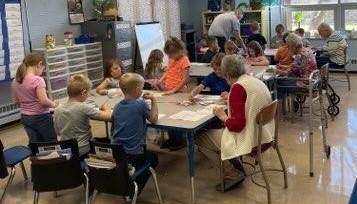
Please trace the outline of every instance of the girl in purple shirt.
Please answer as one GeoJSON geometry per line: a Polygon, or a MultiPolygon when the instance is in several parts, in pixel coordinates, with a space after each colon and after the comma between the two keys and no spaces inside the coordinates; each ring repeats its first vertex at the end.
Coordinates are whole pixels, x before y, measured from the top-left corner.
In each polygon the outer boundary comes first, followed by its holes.
{"type": "Polygon", "coordinates": [[[58,106],[58,102],[53,101],[48,98],[46,92],[46,85],[44,80],[41,76],[46,62],[40,54],[34,53],[29,53],[24,59],[22,63],[17,70],[15,78],[12,83],[12,89],[14,100],[20,107],[21,117],[21,121],[29,138],[29,143],[36,142],[44,142],[57,140],[54,129],[52,116],[50,113],[49,108],[54,108],[58,106]]]}

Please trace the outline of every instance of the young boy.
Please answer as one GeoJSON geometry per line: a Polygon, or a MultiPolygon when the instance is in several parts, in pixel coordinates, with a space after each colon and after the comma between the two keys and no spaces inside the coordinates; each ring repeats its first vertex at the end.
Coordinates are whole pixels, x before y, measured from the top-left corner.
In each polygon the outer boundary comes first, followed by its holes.
{"type": "Polygon", "coordinates": [[[276,49],[283,45],[284,44],[283,39],[283,37],[285,29],[283,25],[281,24],[279,24],[275,27],[276,35],[272,37],[271,42],[271,47],[272,49],[276,49]]]}
{"type": "Polygon", "coordinates": [[[251,25],[250,23],[250,28],[253,34],[248,37],[248,43],[252,41],[257,41],[261,46],[264,51],[265,49],[265,45],[266,47],[267,42],[264,36],[260,34],[260,26],[258,22],[256,21],[252,21],[251,25]]]}
{"type": "Polygon", "coordinates": [[[201,62],[206,63],[210,63],[214,55],[218,53],[220,48],[219,47],[218,42],[216,38],[217,37],[209,36],[207,41],[208,43],[209,48],[202,57],[201,62]]]}
{"type": "Polygon", "coordinates": [[[303,28],[297,28],[295,31],[295,33],[301,37],[302,38],[303,46],[305,47],[309,47],[311,46],[311,42],[309,41],[305,38],[304,37],[305,32],[303,28]]]}
{"type": "MultiPolygon", "coordinates": [[[[116,105],[113,111],[112,118],[112,143],[121,144],[123,147],[127,156],[129,163],[138,168],[148,162],[150,162],[153,169],[158,165],[158,156],[152,152],[146,150],[145,145],[145,138],[147,126],[146,125],[146,120],[152,123],[156,123],[158,119],[158,108],[156,100],[152,94],[144,94],[142,98],[151,100],[151,110],[146,102],[139,98],[142,96],[144,83],[144,78],[138,74],[132,73],[123,74],[120,79],[119,85],[125,97],[125,98],[116,105]]],[[[150,176],[150,171],[147,171],[139,176],[134,180],[138,183],[139,193],[141,192],[150,176]]]]}
{"type": "Polygon", "coordinates": [[[216,95],[220,95],[224,92],[228,92],[230,88],[226,80],[223,76],[220,66],[222,60],[225,55],[224,53],[217,53],[213,58],[211,62],[211,65],[214,71],[212,73],[205,77],[203,81],[191,91],[190,98],[191,100],[205,88],[208,87],[210,88],[210,93],[216,95]]]}
{"type": "Polygon", "coordinates": [[[93,119],[105,121],[110,121],[111,117],[111,111],[108,105],[105,103],[98,109],[92,105],[86,104],[85,101],[87,99],[92,87],[92,85],[89,79],[83,75],[79,74],[73,76],[69,79],[67,87],[67,91],[69,98],[67,102],[57,107],[54,112],[54,122],[55,130],[58,136],[60,136],[61,140],[65,140],[74,138],[78,141],[79,151],[81,157],[85,157],[90,150],[89,141],[92,137],[92,135],[90,123],[90,119],[93,119]]]}

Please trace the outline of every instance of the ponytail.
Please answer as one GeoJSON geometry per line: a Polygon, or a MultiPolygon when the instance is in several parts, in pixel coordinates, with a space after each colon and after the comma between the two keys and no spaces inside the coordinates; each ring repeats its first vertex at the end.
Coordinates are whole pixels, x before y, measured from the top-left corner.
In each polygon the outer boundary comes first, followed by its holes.
{"type": "Polygon", "coordinates": [[[16,81],[21,84],[22,83],[25,76],[26,76],[27,68],[29,66],[35,66],[39,64],[41,61],[44,66],[46,65],[46,62],[42,55],[38,53],[31,53],[27,55],[26,56],[22,63],[18,68],[15,77],[16,81]]]}
{"type": "Polygon", "coordinates": [[[23,63],[21,63],[21,64],[18,68],[16,72],[16,74],[15,78],[18,83],[22,84],[24,78],[26,74],[26,65],[23,63]]]}

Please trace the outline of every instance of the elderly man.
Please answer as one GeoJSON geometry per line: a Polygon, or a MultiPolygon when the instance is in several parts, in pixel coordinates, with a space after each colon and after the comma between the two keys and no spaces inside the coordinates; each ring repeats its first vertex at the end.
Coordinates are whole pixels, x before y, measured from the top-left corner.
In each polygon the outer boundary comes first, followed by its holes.
{"type": "Polygon", "coordinates": [[[246,48],[242,39],[240,35],[240,22],[239,22],[243,17],[244,16],[243,12],[239,7],[235,10],[230,12],[223,13],[215,17],[209,29],[208,34],[210,36],[214,36],[217,38],[221,51],[223,51],[225,42],[231,37],[235,37],[243,48],[245,50],[247,49],[246,48]]]}
{"type": "Polygon", "coordinates": [[[319,25],[318,30],[319,33],[322,38],[327,40],[326,44],[325,44],[321,50],[319,50],[318,55],[316,58],[317,65],[319,68],[325,64],[328,63],[330,64],[330,67],[337,68],[342,67],[345,63],[345,55],[344,50],[346,49],[347,45],[347,44],[343,36],[332,30],[332,29],[328,24],[324,23],[323,23],[319,25]]]}

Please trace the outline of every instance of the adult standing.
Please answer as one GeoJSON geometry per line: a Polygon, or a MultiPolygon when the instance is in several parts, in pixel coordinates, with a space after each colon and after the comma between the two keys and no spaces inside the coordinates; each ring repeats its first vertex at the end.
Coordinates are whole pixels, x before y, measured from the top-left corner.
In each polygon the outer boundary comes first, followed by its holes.
{"type": "Polygon", "coordinates": [[[325,23],[321,23],[318,28],[318,30],[319,34],[322,38],[327,40],[325,45],[318,51],[318,55],[316,58],[316,60],[318,68],[329,62],[330,66],[330,67],[337,68],[342,67],[345,63],[345,50],[347,47],[347,43],[342,35],[332,30],[332,29],[329,25],[325,23]]]}
{"type": "Polygon", "coordinates": [[[222,13],[215,17],[208,31],[208,35],[216,37],[221,50],[222,52],[224,49],[224,45],[227,40],[231,37],[234,36],[238,41],[245,51],[247,49],[246,48],[240,34],[240,20],[243,18],[244,14],[243,10],[239,8],[238,8],[233,11],[222,13]]]}
{"type": "MultiPolygon", "coordinates": [[[[218,168],[220,167],[221,159],[231,161],[241,155],[248,154],[257,144],[257,139],[255,136],[257,132],[255,119],[260,109],[268,105],[272,102],[271,95],[266,85],[258,79],[252,76],[246,74],[246,60],[241,56],[235,54],[233,55],[228,55],[223,58],[221,66],[224,76],[231,86],[230,93],[228,97],[228,113],[227,115],[224,108],[214,108],[213,113],[225,124],[225,128],[219,129],[212,129],[197,136],[196,143],[200,151],[208,158],[212,165],[218,168]]],[[[263,138],[262,143],[267,143],[272,141],[274,133],[274,121],[263,127],[263,138]]],[[[234,163],[230,162],[236,170],[239,170],[234,163]]],[[[225,172],[225,176],[229,177],[231,172],[225,172]]]]}

